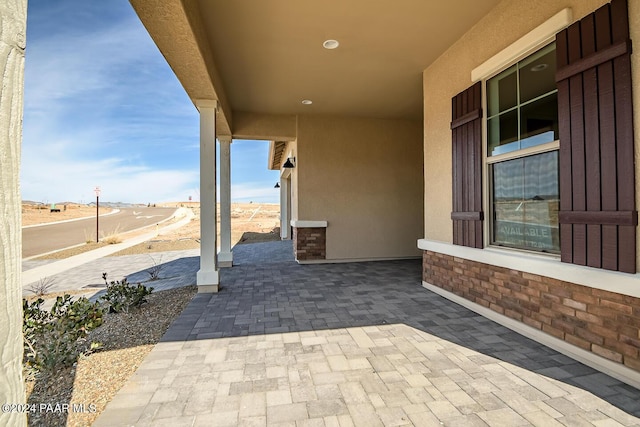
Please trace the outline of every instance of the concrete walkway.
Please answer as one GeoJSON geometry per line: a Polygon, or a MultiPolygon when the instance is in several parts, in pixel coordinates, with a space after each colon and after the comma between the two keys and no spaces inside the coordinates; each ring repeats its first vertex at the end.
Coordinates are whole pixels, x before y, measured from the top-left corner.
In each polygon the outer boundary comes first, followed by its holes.
{"type": "MultiPolygon", "coordinates": [[[[291,242],[272,242],[234,247],[235,267],[221,270],[222,290],[217,294],[198,294],[99,418],[94,426],[403,426],[521,426],[640,426],[640,391],[498,325],[421,287],[420,261],[407,261],[301,266],[293,262],[291,242]]],[[[184,271],[198,268],[192,258],[186,257],[184,271]]]]}

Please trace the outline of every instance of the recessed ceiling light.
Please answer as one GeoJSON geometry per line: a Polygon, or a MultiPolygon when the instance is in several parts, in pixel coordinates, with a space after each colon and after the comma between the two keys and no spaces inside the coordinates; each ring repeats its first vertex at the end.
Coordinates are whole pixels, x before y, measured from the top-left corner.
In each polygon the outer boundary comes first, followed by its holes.
{"type": "Polygon", "coordinates": [[[541,63],[534,66],[529,69],[533,72],[536,72],[544,70],[548,68],[548,64],[545,63],[541,63]]]}
{"type": "Polygon", "coordinates": [[[313,103],[312,100],[306,99],[305,99],[301,101],[302,104],[307,105],[311,105],[313,103]]]}
{"type": "Polygon", "coordinates": [[[336,40],[330,39],[323,42],[323,47],[326,49],[335,49],[339,46],[339,42],[336,40]]]}

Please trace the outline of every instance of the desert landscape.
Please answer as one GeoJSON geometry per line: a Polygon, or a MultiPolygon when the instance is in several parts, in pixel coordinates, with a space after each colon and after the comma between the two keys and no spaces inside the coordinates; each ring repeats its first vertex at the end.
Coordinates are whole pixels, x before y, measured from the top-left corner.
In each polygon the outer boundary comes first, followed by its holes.
{"type": "MultiPolygon", "coordinates": [[[[232,245],[274,240],[279,240],[279,205],[262,203],[231,203],[231,235],[232,245]]],[[[169,232],[160,232],[156,238],[113,254],[115,256],[200,248],[200,207],[198,202],[171,202],[157,205],[164,207],[186,208],[192,211],[193,219],[183,227],[169,232]]],[[[23,205],[23,226],[79,218],[95,216],[96,206],[69,204],[65,211],[62,207],[60,212],[50,213],[48,205],[38,205],[45,208],[40,208],[33,204],[23,205]]],[[[91,242],[84,245],[44,255],[38,259],[62,259],[101,247],[110,243],[119,243],[130,237],[138,235],[141,231],[135,231],[110,237],[99,243],[91,242]]],[[[110,212],[111,208],[101,208],[101,214],[110,212]]],[[[218,238],[221,233],[218,226],[218,238]]],[[[218,222],[220,217],[218,207],[218,222]]]]}
{"type": "MultiPolygon", "coordinates": [[[[155,292],[148,297],[148,302],[128,313],[105,313],[101,326],[90,333],[88,340],[102,342],[102,350],[84,355],[71,367],[60,369],[53,373],[26,379],[27,402],[32,403],[48,402],[77,403],[89,402],[95,405],[95,412],[69,413],[67,417],[54,413],[29,413],[28,426],[89,426],[104,409],[106,405],[134,372],[173,321],[197,293],[195,285],[155,292]]],[[[279,204],[233,203],[231,207],[232,245],[243,244],[279,239],[279,204]]],[[[193,212],[193,219],[181,228],[165,233],[160,233],[156,238],[111,255],[113,256],[198,248],[200,239],[200,208],[198,203],[182,203],[162,204],[162,206],[187,208],[193,212]]],[[[42,209],[23,208],[23,225],[34,224],[95,215],[95,207],[69,205],[66,211],[51,213],[42,209]]],[[[54,253],[46,256],[61,259],[108,243],[101,242],[100,244],[92,243],[54,253]]],[[[114,239],[123,241],[135,232],[114,239]]],[[[53,294],[42,296],[46,299],[57,296],[53,294]]]]}

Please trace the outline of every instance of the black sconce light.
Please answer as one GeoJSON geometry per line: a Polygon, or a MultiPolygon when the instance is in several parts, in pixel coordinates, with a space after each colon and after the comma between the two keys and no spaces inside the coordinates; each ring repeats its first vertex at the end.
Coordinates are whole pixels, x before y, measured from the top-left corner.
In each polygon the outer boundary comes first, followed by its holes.
{"type": "Polygon", "coordinates": [[[279,182],[277,182],[274,187],[275,188],[280,188],[280,186],[279,182]]]}
{"type": "Polygon", "coordinates": [[[295,166],[295,157],[291,158],[287,158],[286,162],[283,164],[283,168],[294,168],[295,166]],[[293,163],[292,161],[293,158],[293,163]]]}

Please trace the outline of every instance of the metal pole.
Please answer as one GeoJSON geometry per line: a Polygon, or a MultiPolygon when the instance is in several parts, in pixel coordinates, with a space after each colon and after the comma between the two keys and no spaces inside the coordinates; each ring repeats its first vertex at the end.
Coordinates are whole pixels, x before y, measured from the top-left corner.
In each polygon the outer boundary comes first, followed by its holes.
{"type": "Polygon", "coordinates": [[[99,226],[99,195],[96,195],[96,243],[100,242],[99,241],[99,232],[98,234],[99,226]]]}

